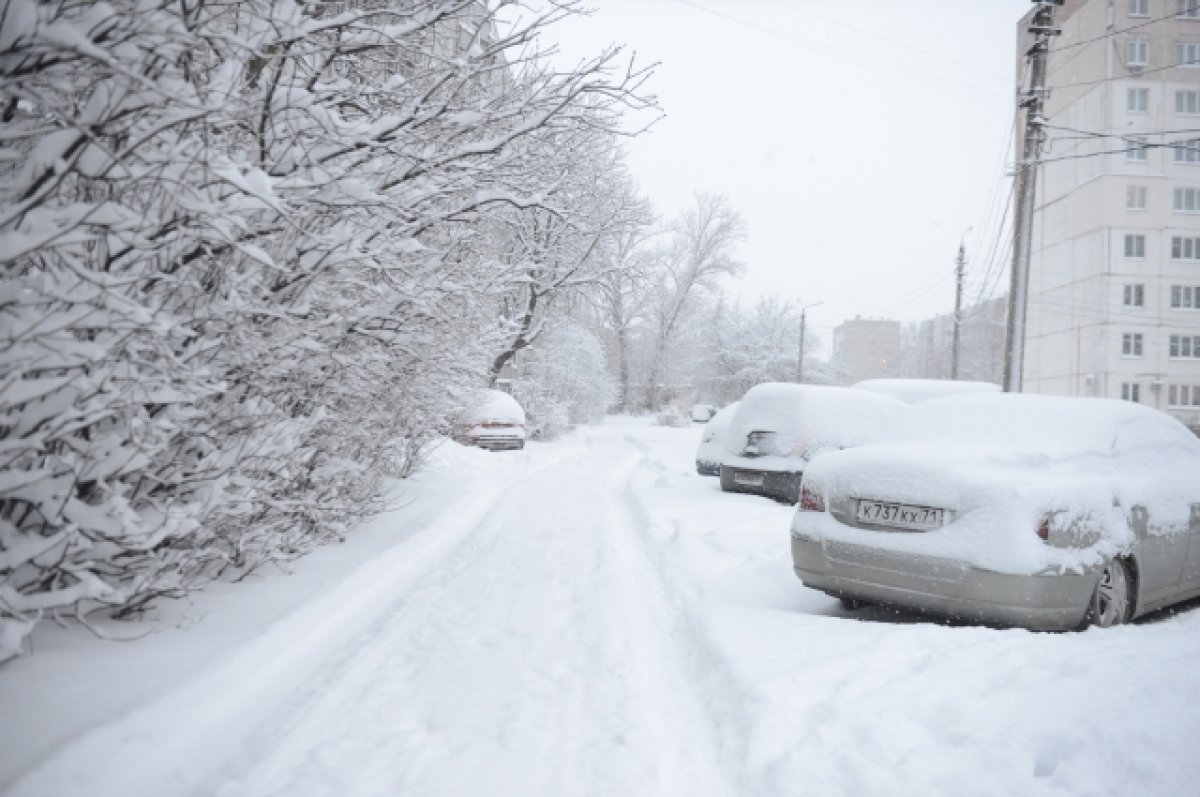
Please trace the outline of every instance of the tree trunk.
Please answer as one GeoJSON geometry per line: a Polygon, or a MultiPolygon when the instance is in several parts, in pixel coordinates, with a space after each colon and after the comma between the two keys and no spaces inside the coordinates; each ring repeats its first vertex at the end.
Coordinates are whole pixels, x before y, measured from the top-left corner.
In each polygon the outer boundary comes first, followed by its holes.
{"type": "Polygon", "coordinates": [[[516,353],[530,345],[537,336],[531,333],[534,326],[534,319],[538,306],[539,295],[536,290],[530,289],[525,309],[521,319],[517,334],[507,348],[497,356],[489,370],[488,377],[489,387],[495,388],[499,376],[505,366],[515,357],[516,353]]]}

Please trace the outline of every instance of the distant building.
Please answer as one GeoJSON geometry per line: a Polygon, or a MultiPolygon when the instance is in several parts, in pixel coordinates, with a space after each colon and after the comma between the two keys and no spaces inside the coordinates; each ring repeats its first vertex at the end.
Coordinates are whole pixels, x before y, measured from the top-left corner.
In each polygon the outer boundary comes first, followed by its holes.
{"type": "MultiPolygon", "coordinates": [[[[1164,409],[1194,428],[1200,428],[1200,18],[1200,5],[1194,0],[1068,0],[1055,14],[1063,33],[1051,42],[1047,66],[1047,146],[1037,184],[1022,385],[1026,392],[1121,398],[1164,409]]],[[[1031,42],[1026,18],[1019,26],[1018,58],[1022,60],[1031,42]]]]}
{"type": "MultiPolygon", "coordinates": [[[[958,378],[962,380],[1001,383],[1003,378],[1004,337],[1007,297],[986,300],[963,310],[960,330],[958,378]]],[[[905,346],[914,348],[910,354],[906,352],[904,373],[898,375],[920,378],[950,379],[953,372],[953,341],[954,313],[945,313],[919,323],[906,337],[905,346]]]]}
{"type": "Polygon", "coordinates": [[[849,384],[865,379],[892,376],[899,361],[903,328],[899,321],[856,317],[837,326],[834,331],[833,346],[833,358],[849,384]]]}

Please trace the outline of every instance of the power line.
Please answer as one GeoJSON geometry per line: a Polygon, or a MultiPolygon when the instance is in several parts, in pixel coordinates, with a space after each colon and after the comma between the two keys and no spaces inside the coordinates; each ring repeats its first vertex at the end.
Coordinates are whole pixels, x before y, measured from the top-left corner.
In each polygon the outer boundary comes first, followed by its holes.
{"type": "Polygon", "coordinates": [[[1190,60],[1183,62],[1165,65],[1161,67],[1151,68],[1141,68],[1136,71],[1130,71],[1124,74],[1087,81],[1083,81],[1066,84],[1050,85],[1045,86],[1045,90],[1053,90],[1074,88],[1101,84],[1133,77],[1138,77],[1163,71],[1170,69],[1183,68],[1194,66],[1200,66],[1200,60],[1190,60]]]}
{"type": "Polygon", "coordinates": [[[1142,136],[1158,136],[1200,133],[1200,128],[1188,128],[1161,130],[1156,130],[1119,133],[1105,133],[1060,125],[1055,125],[1045,121],[1042,126],[1048,129],[1065,131],[1078,134],[1074,137],[1059,137],[1059,140],[1070,138],[1088,139],[1093,138],[1119,138],[1127,140],[1142,136]]]}
{"type": "Polygon", "coordinates": [[[971,65],[951,60],[906,43],[884,37],[865,29],[850,24],[812,11],[806,8],[802,9],[781,0],[769,0],[772,4],[780,6],[791,12],[812,17],[849,30],[882,42],[918,53],[933,60],[937,60],[957,68],[974,72],[1008,84],[1009,78],[994,74],[971,65]]]}
{"type": "Polygon", "coordinates": [[[1179,13],[1175,12],[1170,14],[1155,18],[1133,25],[1123,28],[1113,30],[1092,38],[1075,42],[1055,48],[1052,48],[1051,52],[1062,52],[1087,45],[1110,38],[1160,22],[1179,17],[1179,13]]]}
{"type": "Polygon", "coordinates": [[[998,103],[992,102],[983,98],[976,85],[947,79],[945,75],[916,72],[909,70],[899,69],[896,64],[879,62],[859,57],[849,57],[845,51],[833,49],[816,42],[808,41],[756,24],[752,21],[705,6],[693,0],[674,0],[679,4],[742,26],[766,36],[821,53],[832,58],[899,80],[905,79],[901,76],[907,72],[909,79],[934,80],[965,91],[956,95],[962,99],[991,107],[998,107],[998,103]]]}

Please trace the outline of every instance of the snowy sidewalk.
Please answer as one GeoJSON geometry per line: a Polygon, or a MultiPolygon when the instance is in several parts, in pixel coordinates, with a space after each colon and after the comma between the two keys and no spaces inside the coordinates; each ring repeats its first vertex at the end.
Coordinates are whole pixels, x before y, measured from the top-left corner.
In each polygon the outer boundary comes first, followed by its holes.
{"type": "Polygon", "coordinates": [[[245,719],[270,712],[315,668],[372,623],[436,559],[450,550],[500,497],[504,486],[572,456],[578,445],[569,440],[551,446],[533,445],[525,453],[498,458],[486,452],[447,445],[435,451],[430,468],[397,490],[397,507],[354,531],[344,544],[325,547],[291,565],[291,574],[268,568],[240,585],[217,584],[180,602],[164,602],[155,616],[141,623],[104,623],[100,627],[115,638],[134,638],[128,642],[98,640],[75,628],[39,627],[35,654],[0,668],[0,793],[41,795],[187,793],[209,768],[236,754],[246,740],[245,719]]]}

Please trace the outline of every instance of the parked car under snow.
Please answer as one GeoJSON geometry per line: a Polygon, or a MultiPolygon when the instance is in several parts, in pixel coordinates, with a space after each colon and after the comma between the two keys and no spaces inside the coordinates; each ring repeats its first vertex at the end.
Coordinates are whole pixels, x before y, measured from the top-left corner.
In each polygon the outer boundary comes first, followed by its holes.
{"type": "Polygon", "coordinates": [[[719,476],[720,472],[720,461],[724,435],[727,430],[739,403],[735,402],[717,411],[704,427],[696,454],[696,470],[700,475],[719,476]]]}
{"type": "Polygon", "coordinates": [[[1111,626],[1200,593],[1200,440],[1170,416],[1137,404],[1115,400],[998,394],[948,397],[915,404],[907,423],[871,445],[826,455],[808,469],[791,531],[794,570],[804,584],[850,601],[881,603],[959,619],[1042,630],[1065,630],[1088,624],[1111,626]]]}
{"type": "Polygon", "coordinates": [[[813,458],[826,451],[859,445],[899,420],[909,407],[895,399],[851,388],[777,383],[764,383],[751,388],[741,400],[725,435],[720,471],[721,486],[724,491],[753,493],[792,503],[798,500],[802,473],[813,458]]]}
{"type": "Polygon", "coordinates": [[[485,390],[478,395],[461,415],[455,429],[454,438],[458,442],[494,451],[523,449],[526,440],[525,413],[515,398],[505,392],[497,390],[485,390]]]}

